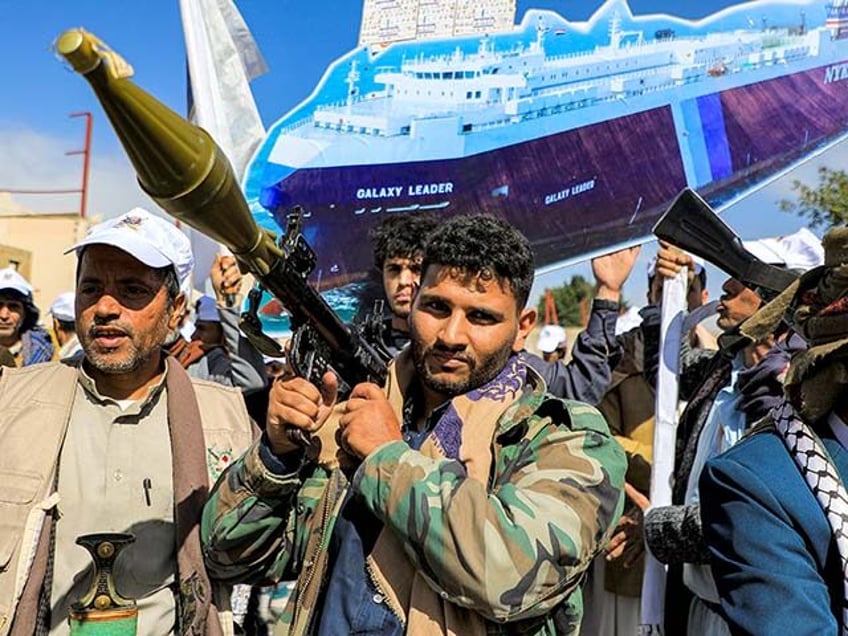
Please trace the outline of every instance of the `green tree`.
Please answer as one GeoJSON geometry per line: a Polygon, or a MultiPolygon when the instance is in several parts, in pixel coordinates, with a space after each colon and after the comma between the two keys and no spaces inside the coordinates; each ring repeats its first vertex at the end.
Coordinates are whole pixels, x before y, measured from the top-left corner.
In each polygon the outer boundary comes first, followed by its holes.
{"type": "MultiPolygon", "coordinates": [[[[594,286],[583,277],[575,274],[567,284],[550,289],[560,324],[564,326],[582,326],[580,305],[582,301],[589,302],[594,297],[595,291],[594,286]]],[[[545,314],[545,295],[542,295],[538,303],[538,312],[542,318],[545,314]]]]}
{"type": "Polygon", "coordinates": [[[818,183],[814,186],[810,186],[798,180],[793,181],[792,190],[797,193],[795,201],[784,199],[779,204],[781,210],[795,213],[800,217],[808,219],[808,223],[811,228],[821,227],[827,228],[848,223],[848,174],[843,170],[836,170],[823,166],[818,168],[818,183]]]}

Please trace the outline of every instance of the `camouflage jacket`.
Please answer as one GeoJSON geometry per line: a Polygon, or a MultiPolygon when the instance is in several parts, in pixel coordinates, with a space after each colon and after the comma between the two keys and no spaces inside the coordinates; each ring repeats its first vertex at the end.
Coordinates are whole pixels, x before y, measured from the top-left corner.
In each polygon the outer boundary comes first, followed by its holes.
{"type": "Polygon", "coordinates": [[[482,615],[489,634],[577,634],[582,611],[581,583],[590,563],[608,541],[622,511],[626,458],[598,411],[582,403],[557,399],[547,394],[543,379],[528,369],[528,381],[517,407],[500,418],[491,447],[492,469],[486,486],[467,477],[456,460],[430,460],[400,441],[385,444],[363,461],[351,482],[338,470],[327,470],[309,462],[287,476],[268,471],[258,443],[228,469],[216,485],[203,513],[202,536],[207,567],[213,576],[229,582],[299,579],[283,620],[296,633],[308,633],[317,596],[327,578],[327,549],[338,510],[347,488],[355,488],[371,511],[397,534],[415,567],[428,574],[427,581],[442,598],[482,615]],[[477,510],[469,527],[469,509],[477,510]]]}

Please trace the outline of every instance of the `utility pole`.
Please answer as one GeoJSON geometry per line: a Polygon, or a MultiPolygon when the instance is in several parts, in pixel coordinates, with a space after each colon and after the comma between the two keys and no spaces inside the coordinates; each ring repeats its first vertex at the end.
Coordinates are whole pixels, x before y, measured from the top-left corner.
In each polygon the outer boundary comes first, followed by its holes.
{"type": "Polygon", "coordinates": [[[86,218],[88,191],[88,186],[90,163],[90,155],[92,128],[93,119],[91,112],[75,112],[68,115],[72,118],[81,117],[85,117],[86,121],[85,144],[83,149],[77,150],[67,151],[65,155],[83,155],[83,171],[81,188],[79,191],[81,195],[80,206],[80,218],[86,218]]]}

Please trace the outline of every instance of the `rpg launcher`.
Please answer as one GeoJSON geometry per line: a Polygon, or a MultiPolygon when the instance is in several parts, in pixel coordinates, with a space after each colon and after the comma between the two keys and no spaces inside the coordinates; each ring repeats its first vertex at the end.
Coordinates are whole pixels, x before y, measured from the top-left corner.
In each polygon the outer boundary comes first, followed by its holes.
{"type": "Polygon", "coordinates": [[[79,28],[64,32],[56,41],[56,50],[90,83],[137,173],[138,184],[166,212],[231,249],[241,266],[255,276],[259,286],[248,294],[249,308],[242,316],[241,327],[258,349],[271,357],[283,355],[280,346],[263,332],[257,313],[262,288],[274,295],[290,313],[293,335],[289,361],[296,373],[317,384],[328,369],[339,377],[340,393],[343,398],[355,384],[367,381],[384,385],[390,356],[359,329],[349,329],[307,280],[317,260],[301,231],[299,208],[289,215],[285,234],[279,241],[272,231],[261,229],[255,224],[228,159],[207,132],[189,122],[129,80],[133,69],[93,35],[79,28]]]}
{"type": "Polygon", "coordinates": [[[712,209],[695,191],[686,188],[677,197],[653,229],[653,233],[659,238],[705,259],[755,291],[766,302],[776,296],[798,278],[796,273],[764,262],[745,249],[740,238],[712,209]]]}

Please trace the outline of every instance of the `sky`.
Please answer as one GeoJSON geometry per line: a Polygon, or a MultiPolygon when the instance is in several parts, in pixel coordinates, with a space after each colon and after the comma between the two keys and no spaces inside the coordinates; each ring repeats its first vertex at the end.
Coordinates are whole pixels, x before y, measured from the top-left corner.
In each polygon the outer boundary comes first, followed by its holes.
{"type": "MultiPolygon", "coordinates": [[[[77,189],[81,181],[81,157],[64,153],[84,147],[84,119],[68,117],[72,112],[91,111],[94,116],[89,208],[89,215],[115,216],[136,205],[153,206],[136,185],[134,174],[87,83],[64,66],[52,52],[52,43],[64,29],[81,26],[96,34],[134,66],[136,83],[181,114],[186,106],[185,56],[178,0],[147,0],[128,2],[97,0],[0,0],[0,15],[6,28],[0,43],[0,157],[0,189],[77,189]]],[[[254,96],[266,127],[311,94],[328,64],[357,45],[362,3],[358,0],[236,0],[271,70],[253,82],[254,96]]],[[[837,167],[843,164],[847,149],[839,148],[747,198],[725,213],[725,220],[745,238],[786,234],[798,229],[803,221],[777,210],[777,202],[792,195],[792,178],[814,184],[816,167],[822,162],[837,167]]],[[[630,0],[633,14],[664,13],[696,20],[737,2],[725,0],[671,1],[667,0],[630,0]]],[[[601,4],[600,0],[518,0],[517,22],[528,8],[551,9],[571,20],[586,20],[601,4]]],[[[71,196],[17,196],[15,200],[37,210],[60,212],[77,210],[78,198],[71,196]]],[[[656,246],[646,245],[625,293],[631,304],[641,304],[645,291],[645,267],[656,246]]],[[[534,296],[546,287],[558,285],[575,273],[590,276],[588,265],[578,265],[538,277],[534,296]]],[[[722,274],[709,270],[711,295],[718,296],[722,274]]]]}

